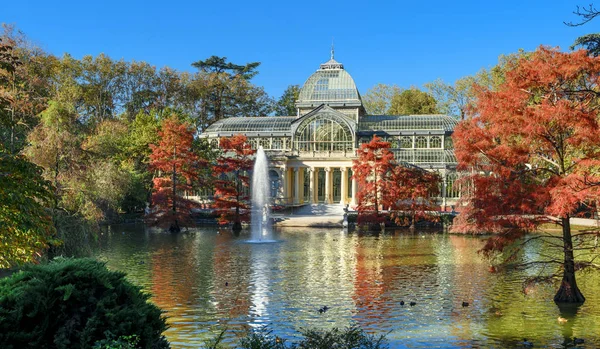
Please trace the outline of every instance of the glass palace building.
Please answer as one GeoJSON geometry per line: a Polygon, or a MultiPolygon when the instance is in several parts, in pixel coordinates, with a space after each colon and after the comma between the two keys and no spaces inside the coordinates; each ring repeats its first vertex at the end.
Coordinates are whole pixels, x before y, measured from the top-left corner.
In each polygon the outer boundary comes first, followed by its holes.
{"type": "Polygon", "coordinates": [[[296,205],[316,203],[352,205],[356,203],[357,182],[352,179],[352,162],[357,158],[356,151],[361,144],[368,142],[376,135],[389,142],[397,162],[420,167],[429,171],[437,171],[442,177],[440,205],[444,208],[454,205],[459,192],[453,184],[456,177],[456,159],[453,149],[451,135],[457,122],[454,118],[444,115],[367,115],[354,80],[341,64],[334,60],[333,55],[330,61],[320,65],[319,69],[308,78],[301,90],[296,104],[297,116],[236,117],[219,120],[206,129],[199,137],[209,139],[216,147],[219,138],[242,134],[246,136],[253,148],[263,147],[270,161],[271,194],[275,204],[296,205]]]}

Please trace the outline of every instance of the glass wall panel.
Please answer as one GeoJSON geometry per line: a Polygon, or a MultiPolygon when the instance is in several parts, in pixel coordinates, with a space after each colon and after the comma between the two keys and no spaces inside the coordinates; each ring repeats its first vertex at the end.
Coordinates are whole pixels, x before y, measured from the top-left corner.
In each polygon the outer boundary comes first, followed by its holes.
{"type": "Polygon", "coordinates": [[[341,174],[342,174],[339,168],[336,168],[332,170],[333,176],[333,201],[338,203],[341,199],[341,190],[342,192],[341,183],[341,174]]]}
{"type": "Polygon", "coordinates": [[[415,148],[427,148],[427,138],[423,136],[417,136],[415,140],[415,148]]]}

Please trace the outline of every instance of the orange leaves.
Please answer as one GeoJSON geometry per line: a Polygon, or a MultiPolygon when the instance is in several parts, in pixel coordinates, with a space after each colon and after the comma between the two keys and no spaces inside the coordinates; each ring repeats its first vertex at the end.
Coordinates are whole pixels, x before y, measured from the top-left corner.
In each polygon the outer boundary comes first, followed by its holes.
{"type": "Polygon", "coordinates": [[[150,219],[154,219],[156,225],[167,227],[171,224],[188,226],[193,225],[190,217],[192,208],[197,204],[189,200],[184,199],[184,193],[191,189],[190,183],[198,178],[198,168],[207,162],[199,158],[192,148],[193,137],[194,131],[185,123],[179,121],[174,117],[163,120],[162,129],[159,133],[160,140],[159,145],[150,145],[152,152],[150,156],[150,168],[159,172],[159,176],[153,179],[153,192],[152,196],[153,212],[150,219]]]}
{"type": "Polygon", "coordinates": [[[439,175],[414,167],[406,167],[395,162],[394,155],[390,150],[390,144],[374,136],[371,142],[361,145],[358,151],[358,159],[353,161],[353,169],[354,177],[357,181],[359,189],[357,193],[358,205],[357,209],[359,214],[358,219],[358,224],[370,224],[384,222],[387,217],[379,212],[383,209],[387,210],[389,215],[398,223],[417,218],[433,218],[428,216],[427,211],[438,210],[432,197],[438,194],[439,175]]]}
{"type": "Polygon", "coordinates": [[[521,58],[506,73],[504,82],[495,92],[478,87],[477,100],[471,119],[460,123],[453,136],[460,169],[472,173],[462,181],[470,188],[470,194],[464,197],[464,208],[455,228],[465,231],[499,231],[505,228],[529,228],[537,223],[538,215],[548,214],[560,217],[570,216],[584,204],[600,199],[594,183],[600,181],[599,173],[600,155],[600,131],[597,106],[599,93],[600,59],[588,56],[584,50],[565,54],[553,48],[541,47],[532,54],[521,58]]]}
{"type": "Polygon", "coordinates": [[[255,152],[247,142],[247,138],[242,135],[235,135],[228,138],[221,138],[219,144],[224,154],[217,159],[217,164],[213,167],[216,178],[215,183],[215,200],[214,204],[219,217],[219,223],[224,224],[230,222],[240,222],[249,220],[249,196],[247,195],[249,186],[249,173],[253,167],[253,161],[252,156],[255,152]]]}

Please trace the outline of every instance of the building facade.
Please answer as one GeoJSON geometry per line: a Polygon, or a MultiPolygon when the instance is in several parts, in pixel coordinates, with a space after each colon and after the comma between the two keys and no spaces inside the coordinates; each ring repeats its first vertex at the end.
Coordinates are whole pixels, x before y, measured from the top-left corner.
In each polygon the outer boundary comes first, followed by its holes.
{"type": "Polygon", "coordinates": [[[454,183],[457,163],[452,144],[451,136],[457,123],[456,119],[445,115],[367,115],[358,90],[352,78],[341,63],[335,61],[332,54],[331,60],[320,65],[319,69],[308,78],[301,90],[296,105],[298,115],[290,116],[238,117],[219,120],[206,129],[199,137],[206,138],[218,147],[218,138],[241,134],[246,136],[253,148],[263,147],[270,161],[271,196],[276,204],[297,205],[315,203],[356,205],[357,182],[352,179],[352,161],[356,159],[356,152],[360,145],[370,141],[374,135],[390,142],[396,161],[439,173],[442,179],[440,205],[444,208],[454,205],[459,193],[454,183]]]}

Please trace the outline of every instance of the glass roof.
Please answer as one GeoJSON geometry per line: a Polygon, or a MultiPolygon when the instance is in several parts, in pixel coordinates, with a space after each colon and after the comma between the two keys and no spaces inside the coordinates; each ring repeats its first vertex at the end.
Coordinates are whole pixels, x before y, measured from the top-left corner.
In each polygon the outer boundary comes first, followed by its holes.
{"type": "Polygon", "coordinates": [[[321,65],[319,69],[309,77],[301,89],[297,103],[298,105],[309,104],[319,104],[328,102],[347,103],[357,103],[362,104],[357,88],[350,74],[343,69],[343,65],[337,62],[333,59],[321,65]]]}
{"type": "Polygon", "coordinates": [[[415,130],[436,130],[453,131],[458,122],[459,121],[446,115],[401,115],[397,116],[379,115],[368,115],[360,118],[358,128],[359,131],[374,131],[415,130]]]}
{"type": "Polygon", "coordinates": [[[293,116],[278,116],[276,117],[236,117],[226,118],[218,121],[209,126],[204,133],[238,133],[253,132],[266,133],[275,132],[280,133],[282,132],[289,133],[291,129],[291,123],[297,118],[293,116]]]}
{"type": "Polygon", "coordinates": [[[425,165],[447,164],[454,165],[457,163],[457,159],[453,150],[435,149],[392,149],[396,161],[424,166],[425,165]]]}

